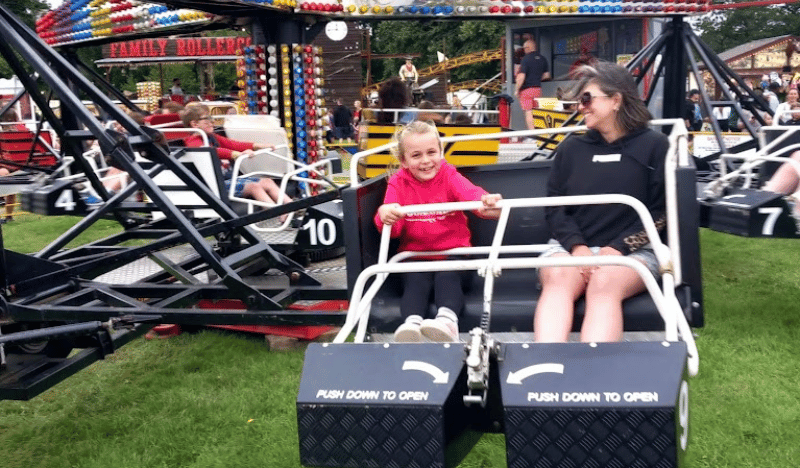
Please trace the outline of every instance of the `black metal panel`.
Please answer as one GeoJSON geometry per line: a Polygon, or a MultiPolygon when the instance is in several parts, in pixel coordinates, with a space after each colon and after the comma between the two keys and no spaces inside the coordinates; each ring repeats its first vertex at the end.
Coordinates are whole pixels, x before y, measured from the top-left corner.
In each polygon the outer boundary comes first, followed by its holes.
{"type": "Polygon", "coordinates": [[[771,237],[794,238],[798,237],[798,229],[790,207],[782,195],[772,192],[749,189],[735,189],[719,199],[704,202],[709,206],[708,219],[708,227],[714,230],[749,237],[771,237]]]}
{"type": "Polygon", "coordinates": [[[502,402],[505,413],[505,427],[508,467],[640,467],[663,468],[679,466],[688,442],[688,386],[685,369],[687,353],[685,343],[635,342],[631,343],[565,344],[505,344],[498,361],[502,402]]]}
{"type": "Polygon", "coordinates": [[[296,242],[298,248],[305,252],[332,249],[342,249],[345,245],[343,219],[343,205],[342,200],[335,200],[308,208],[302,220],[303,224],[302,229],[298,231],[296,242]]]}
{"type": "Polygon", "coordinates": [[[426,344],[311,344],[307,351],[297,402],[298,430],[301,462],[307,466],[376,467],[454,467],[477,441],[479,435],[468,428],[474,411],[464,406],[462,395],[466,392],[463,345],[426,344]]]}
{"type": "Polygon", "coordinates": [[[506,411],[507,466],[511,468],[580,467],[615,468],[648,467],[667,468],[677,466],[675,432],[675,413],[673,409],[655,410],[550,410],[512,409],[506,411]]]}

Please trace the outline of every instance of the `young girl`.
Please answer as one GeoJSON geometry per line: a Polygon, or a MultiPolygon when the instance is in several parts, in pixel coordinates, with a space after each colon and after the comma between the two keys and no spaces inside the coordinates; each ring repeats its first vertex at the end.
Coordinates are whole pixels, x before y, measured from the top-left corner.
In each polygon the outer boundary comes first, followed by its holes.
{"type": "MultiPolygon", "coordinates": [[[[429,123],[415,121],[395,132],[395,138],[398,144],[396,153],[402,168],[389,179],[385,200],[375,216],[375,223],[380,231],[384,224],[392,226],[392,238],[400,237],[400,251],[435,251],[470,246],[470,235],[465,214],[461,211],[412,214],[405,216],[398,211],[401,206],[409,205],[482,200],[484,206],[475,213],[480,217],[495,218],[500,214],[495,204],[503,198],[498,194],[490,194],[473,184],[457,172],[455,168],[444,160],[442,144],[436,127],[429,123]]],[[[401,299],[401,313],[406,321],[395,331],[394,340],[400,342],[418,342],[424,336],[433,341],[448,342],[458,341],[458,317],[464,306],[461,271],[407,273],[403,275],[403,295],[401,299]],[[433,289],[437,314],[435,318],[422,320],[427,310],[431,289],[433,289]]]]}

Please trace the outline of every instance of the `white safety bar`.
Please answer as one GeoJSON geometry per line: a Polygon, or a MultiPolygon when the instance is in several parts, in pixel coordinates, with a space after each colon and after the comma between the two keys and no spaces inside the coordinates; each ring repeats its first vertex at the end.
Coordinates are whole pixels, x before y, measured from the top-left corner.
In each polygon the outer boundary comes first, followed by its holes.
{"type": "MultiPolygon", "coordinates": [[[[116,174],[109,175],[105,175],[111,168],[106,165],[99,148],[93,148],[83,153],[82,156],[92,170],[98,177],[101,182],[117,179],[121,179],[123,188],[127,184],[128,176],[126,172],[120,172],[116,174]],[[100,163],[98,166],[98,160],[100,163]]],[[[65,156],[62,160],[62,162],[54,173],[62,173],[65,174],[57,179],[61,180],[72,181],[85,178],[85,174],[82,173],[72,174],[71,166],[75,161],[74,157],[70,156],[65,156]]]]}
{"type": "MultiPolygon", "coordinates": [[[[667,230],[670,247],[673,253],[673,262],[677,284],[682,283],[679,236],[679,214],[677,208],[677,200],[675,170],[679,167],[687,167],[689,158],[688,153],[688,133],[682,119],[657,119],[650,122],[650,126],[671,126],[671,131],[668,136],[669,146],[665,168],[667,230]]],[[[454,136],[441,138],[443,144],[461,141],[490,140],[505,138],[525,137],[541,135],[563,134],[588,130],[587,126],[573,126],[550,129],[541,129],[454,136]]],[[[350,182],[352,188],[360,185],[357,169],[359,161],[367,156],[389,150],[397,146],[397,142],[393,141],[375,148],[357,153],[352,157],[350,165],[350,182]]]]}
{"type": "Polygon", "coordinates": [[[800,114],[800,110],[785,109],[779,112],[776,112],[773,116],[773,123],[778,123],[779,126],[780,124],[780,118],[784,116],[784,115],[795,114],[795,113],[800,114]]]}
{"type": "Polygon", "coordinates": [[[720,156],[723,161],[720,169],[721,173],[719,178],[709,183],[705,190],[706,196],[716,197],[732,182],[740,178],[744,178],[743,187],[749,189],[755,177],[755,170],[765,162],[770,161],[790,164],[800,173],[800,163],[789,156],[795,151],[800,150],[800,144],[792,144],[776,150],[775,148],[794,134],[800,132],[800,126],[771,125],[759,127],[758,136],[761,148],[753,153],[747,154],[735,154],[725,153],[720,156]],[[743,160],[742,164],[734,171],[727,172],[726,160],[743,160]],[[766,143],[766,131],[782,131],[783,133],[772,141],[766,143]],[[788,153],[788,156],[781,156],[788,153]]]}
{"type": "MultiPolygon", "coordinates": [[[[357,325],[355,342],[364,341],[371,302],[389,274],[422,271],[459,271],[474,270],[484,277],[484,313],[490,313],[493,291],[494,277],[499,276],[503,269],[529,269],[550,266],[620,265],[633,268],[642,278],[665,324],[665,340],[677,342],[678,336],[686,342],[689,354],[688,364],[691,375],[696,375],[699,367],[699,357],[691,330],[675,294],[675,282],[669,248],[661,242],[649,211],[638,199],[625,195],[595,195],[517,199],[506,199],[498,203],[501,212],[491,247],[463,248],[439,252],[427,252],[415,255],[436,255],[487,254],[487,259],[457,260],[448,260],[433,262],[398,262],[410,256],[402,254],[387,260],[391,226],[383,226],[378,264],[366,268],[356,280],[345,324],[333,342],[343,343],[357,325]],[[547,245],[516,246],[506,247],[501,245],[506,228],[510,209],[522,207],[602,204],[621,203],[632,207],[642,219],[644,227],[650,239],[661,269],[663,291],[659,290],[657,281],[641,262],[622,256],[565,257],[549,258],[499,258],[501,253],[522,253],[541,252],[547,245]],[[368,290],[364,293],[367,281],[373,276],[377,277],[368,290]]],[[[476,210],[482,207],[481,202],[460,202],[400,207],[404,214],[437,211],[476,210]]]]}
{"type": "MultiPolygon", "coordinates": [[[[233,174],[228,195],[230,200],[244,203],[248,205],[248,213],[252,213],[255,206],[270,208],[284,203],[288,182],[292,180],[310,184],[332,186],[326,179],[316,179],[309,177],[300,177],[299,173],[306,172],[323,176],[333,174],[332,164],[329,159],[324,159],[311,164],[306,164],[280,155],[274,152],[275,149],[288,148],[288,145],[280,145],[271,150],[265,149],[254,152],[253,157],[267,156],[285,161],[293,165],[295,169],[282,175],[266,171],[255,171],[244,174],[239,174],[243,162],[246,158],[239,157],[234,161],[233,174]],[[274,177],[281,177],[281,182],[279,187],[280,193],[278,199],[273,203],[259,201],[235,196],[236,180],[241,177],[255,177],[253,176],[274,177]]],[[[291,212],[283,222],[277,227],[260,227],[256,225],[251,226],[254,230],[262,232],[276,232],[286,230],[290,225],[295,213],[291,212]]],[[[307,186],[305,195],[310,196],[310,190],[307,186]]]]}

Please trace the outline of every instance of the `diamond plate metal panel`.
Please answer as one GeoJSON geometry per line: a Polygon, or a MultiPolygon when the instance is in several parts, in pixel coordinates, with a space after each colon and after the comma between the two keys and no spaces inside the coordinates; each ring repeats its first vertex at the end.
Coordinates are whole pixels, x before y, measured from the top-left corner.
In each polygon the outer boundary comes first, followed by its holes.
{"type": "Polygon", "coordinates": [[[672,468],[677,466],[676,429],[675,411],[666,409],[652,410],[554,410],[505,408],[505,427],[508,468],[672,468]]]}
{"type": "Polygon", "coordinates": [[[298,427],[301,461],[304,466],[413,468],[445,467],[444,415],[441,407],[305,405],[298,405],[298,427]]]}

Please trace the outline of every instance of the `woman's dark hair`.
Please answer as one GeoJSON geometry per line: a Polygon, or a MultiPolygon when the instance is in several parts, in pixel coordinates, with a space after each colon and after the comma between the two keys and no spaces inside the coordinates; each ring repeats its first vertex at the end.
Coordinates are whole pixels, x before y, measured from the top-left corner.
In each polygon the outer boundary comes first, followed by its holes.
{"type": "MultiPolygon", "coordinates": [[[[410,98],[407,86],[397,77],[393,77],[385,82],[379,89],[378,94],[380,108],[385,108],[394,109],[407,107],[410,101],[410,98]]],[[[394,123],[394,112],[381,112],[378,118],[378,123],[394,123]]]]}
{"type": "Polygon", "coordinates": [[[629,71],[623,66],[604,61],[598,61],[593,64],[580,66],[569,75],[575,82],[568,92],[571,99],[577,99],[589,83],[594,83],[608,96],[619,94],[622,99],[621,105],[616,117],[619,128],[628,133],[634,130],[646,127],[652,118],[651,114],[640,97],[635,81],[629,71]]]}

